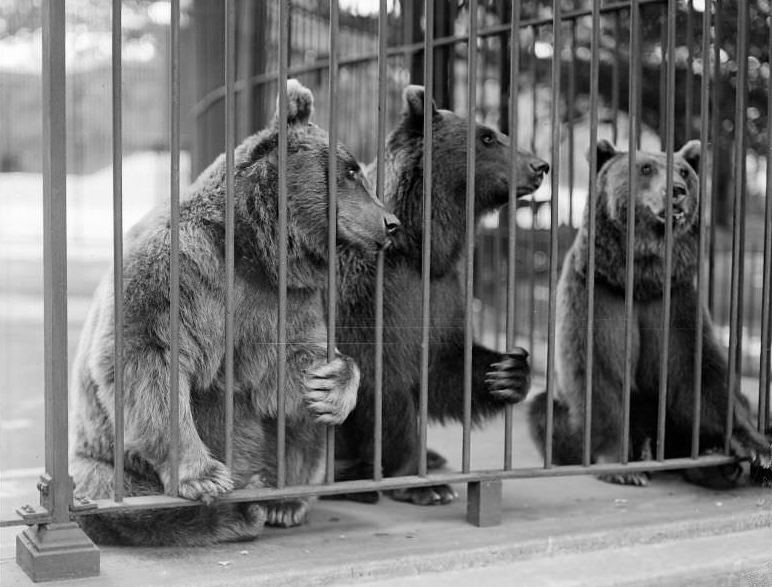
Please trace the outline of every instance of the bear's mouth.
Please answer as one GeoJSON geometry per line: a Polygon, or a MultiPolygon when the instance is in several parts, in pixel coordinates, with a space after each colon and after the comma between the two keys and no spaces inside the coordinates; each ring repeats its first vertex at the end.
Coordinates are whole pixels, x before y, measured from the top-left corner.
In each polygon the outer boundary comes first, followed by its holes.
{"type": "MultiPolygon", "coordinates": [[[[686,223],[687,219],[687,213],[683,210],[673,210],[672,217],[672,224],[675,226],[681,226],[686,223]]],[[[665,211],[655,217],[662,225],[666,224],[666,213],[665,211]]]]}

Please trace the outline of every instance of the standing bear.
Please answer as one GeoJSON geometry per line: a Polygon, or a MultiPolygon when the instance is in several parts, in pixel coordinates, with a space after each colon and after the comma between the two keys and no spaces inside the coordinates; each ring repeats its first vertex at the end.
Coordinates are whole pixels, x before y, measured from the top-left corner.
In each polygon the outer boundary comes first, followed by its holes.
{"type": "MultiPolygon", "coordinates": [[[[667,171],[665,153],[638,152],[636,156],[635,226],[631,406],[630,460],[651,459],[649,442],[657,437],[657,417],[661,350],[663,342],[663,290],[666,280],[671,279],[671,294],[665,457],[689,457],[691,447],[696,341],[698,337],[696,319],[699,297],[695,284],[698,267],[699,225],[698,221],[700,141],[690,141],[674,155],[673,174],[672,218],[667,217],[666,201],[667,171]],[[673,247],[671,275],[665,275],[665,231],[667,222],[672,223],[673,247]]],[[[596,239],[593,338],[591,453],[594,463],[618,462],[620,458],[625,346],[626,217],[630,194],[628,153],[616,151],[610,143],[600,140],[597,149],[596,239]]],[[[553,456],[555,464],[580,464],[583,452],[585,401],[589,205],[579,232],[564,261],[557,292],[556,375],[554,410],[553,456]]],[[[702,453],[723,447],[727,413],[727,362],[705,309],[703,331],[700,448],[702,453]]],[[[733,453],[742,456],[767,455],[771,441],[754,428],[747,400],[738,390],[734,396],[734,426],[731,439],[733,453]]],[[[544,449],[546,392],[535,397],[530,408],[530,431],[540,450],[544,449]]],[[[640,485],[648,483],[647,473],[629,473],[603,477],[612,482],[640,485]]]]}
{"type": "MultiPolygon", "coordinates": [[[[385,166],[383,203],[402,221],[402,229],[385,253],[383,320],[383,475],[388,476],[412,475],[418,472],[419,450],[418,425],[422,324],[423,156],[424,88],[410,85],[405,89],[402,118],[387,138],[384,161],[371,164],[368,169],[373,182],[377,163],[385,166]]],[[[466,152],[467,120],[449,111],[437,109],[432,101],[432,169],[431,286],[428,416],[438,421],[463,419],[464,331],[463,247],[465,238],[466,152]]],[[[375,301],[376,279],[374,257],[344,250],[340,256],[337,343],[341,351],[355,358],[363,372],[357,406],[337,432],[336,455],[340,462],[339,479],[365,478],[373,475],[375,359],[375,301]]],[[[476,423],[523,399],[529,388],[527,353],[521,349],[507,356],[475,343],[472,360],[472,416],[476,423]]],[[[508,203],[511,165],[510,139],[488,126],[476,123],[475,218],[508,203]]],[[[550,165],[527,152],[520,152],[517,160],[518,196],[536,191],[550,165]]],[[[396,491],[394,498],[419,504],[449,503],[456,495],[448,485],[396,491]]]]}
{"type": "MultiPolygon", "coordinates": [[[[245,140],[235,151],[234,427],[232,468],[225,467],[224,427],[225,345],[225,159],[222,155],[201,174],[180,206],[179,455],[179,486],[171,487],[170,407],[170,219],[167,210],[154,210],[129,232],[124,260],[124,330],[125,492],[130,496],[178,492],[181,497],[214,504],[128,514],[99,514],[80,517],[85,531],[98,543],[146,545],[190,545],[255,538],[264,522],[285,527],[303,522],[309,506],[305,499],[253,504],[217,504],[217,498],[237,488],[276,486],[278,266],[278,136],[280,124],[288,125],[287,172],[288,199],[286,364],[284,394],[286,405],[286,480],[289,485],[319,482],[322,470],[325,425],[342,422],[355,405],[360,373],[353,359],[340,353],[328,364],[323,296],[327,264],[328,136],[309,122],[314,99],[310,91],[292,79],[288,83],[288,120],[275,119],[269,128],[245,140]]],[[[75,399],[71,462],[77,495],[99,500],[113,496],[114,400],[114,337],[112,277],[108,275],[98,288],[84,328],[74,366],[72,388],[75,399]]],[[[347,150],[337,145],[338,238],[348,248],[375,252],[386,244],[398,221],[377,201],[359,164],[347,150]]]]}

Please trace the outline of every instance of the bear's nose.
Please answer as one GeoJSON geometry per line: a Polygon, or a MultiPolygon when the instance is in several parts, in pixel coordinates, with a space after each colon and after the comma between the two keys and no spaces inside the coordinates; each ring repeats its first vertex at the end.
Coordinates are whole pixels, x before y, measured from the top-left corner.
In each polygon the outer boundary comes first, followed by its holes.
{"type": "Polygon", "coordinates": [[[682,203],[686,199],[687,195],[687,191],[685,187],[681,185],[673,185],[673,203],[678,204],[682,203]]]}
{"type": "Polygon", "coordinates": [[[384,217],[384,223],[386,231],[389,236],[393,235],[394,233],[398,231],[401,225],[400,221],[394,215],[388,214],[384,217]]]}
{"type": "Polygon", "coordinates": [[[534,172],[539,175],[545,175],[549,172],[550,166],[547,162],[538,159],[531,162],[530,166],[533,171],[534,172]]]}

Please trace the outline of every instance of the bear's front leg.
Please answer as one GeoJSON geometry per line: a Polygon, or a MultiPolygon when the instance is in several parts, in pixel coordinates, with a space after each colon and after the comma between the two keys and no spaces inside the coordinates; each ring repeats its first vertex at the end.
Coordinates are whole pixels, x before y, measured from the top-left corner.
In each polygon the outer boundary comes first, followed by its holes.
{"type": "Polygon", "coordinates": [[[360,377],[360,371],[353,359],[336,351],[336,358],[331,362],[320,360],[316,361],[304,372],[304,397],[307,407],[314,415],[317,422],[328,425],[334,425],[341,424],[353,409],[356,403],[360,377]]]}
{"type": "Polygon", "coordinates": [[[142,353],[128,353],[126,365],[126,411],[125,446],[127,451],[135,453],[148,462],[152,464],[163,484],[165,493],[170,494],[177,493],[182,497],[193,500],[199,499],[207,503],[233,489],[233,481],[227,466],[211,457],[208,449],[201,439],[196,428],[191,409],[189,376],[183,368],[179,374],[179,444],[177,448],[179,459],[179,481],[177,487],[172,487],[172,467],[170,429],[171,420],[169,379],[170,371],[166,359],[150,350],[142,349],[142,353]]]}

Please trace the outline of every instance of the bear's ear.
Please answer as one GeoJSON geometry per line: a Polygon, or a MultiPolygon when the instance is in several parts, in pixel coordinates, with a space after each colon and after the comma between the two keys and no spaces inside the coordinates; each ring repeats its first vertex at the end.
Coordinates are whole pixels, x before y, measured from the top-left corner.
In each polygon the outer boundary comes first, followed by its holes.
{"type": "MultiPolygon", "coordinates": [[[[423,86],[414,85],[410,85],[405,88],[403,95],[404,103],[403,118],[410,126],[417,127],[422,127],[424,116],[424,100],[425,92],[423,86]]],[[[431,106],[433,119],[439,118],[439,116],[435,102],[432,100],[431,106]]]]}
{"type": "Polygon", "coordinates": [[[696,173],[699,173],[699,169],[701,154],[701,144],[699,140],[690,140],[676,153],[680,156],[693,168],[696,173]]]}
{"type": "MultiPolygon", "coordinates": [[[[602,168],[605,163],[617,154],[617,152],[611,143],[606,140],[600,140],[597,144],[597,150],[596,173],[602,168]]],[[[588,151],[587,157],[588,161],[591,161],[591,155],[588,151]]]]}
{"type": "MultiPolygon", "coordinates": [[[[290,125],[307,125],[313,112],[313,102],[314,100],[312,92],[295,79],[287,79],[287,123],[290,125]]],[[[279,98],[277,95],[277,105],[275,121],[278,121],[279,113],[279,98]]]]}

